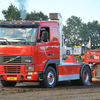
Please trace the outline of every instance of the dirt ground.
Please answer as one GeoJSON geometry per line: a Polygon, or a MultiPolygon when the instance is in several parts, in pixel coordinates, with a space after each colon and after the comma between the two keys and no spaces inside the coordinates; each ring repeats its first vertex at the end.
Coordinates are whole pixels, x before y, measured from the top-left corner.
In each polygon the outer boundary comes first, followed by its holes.
{"type": "Polygon", "coordinates": [[[7,87],[2,87],[1,83],[0,86],[0,100],[100,100],[100,81],[98,82],[91,82],[93,83],[89,86],[75,86],[73,85],[69,82],[65,82],[58,85],[54,88],[41,88],[39,84],[40,83],[32,83],[34,82],[30,83],[28,82],[20,83],[16,83],[18,84],[14,87],[9,87],[11,88],[7,87]]]}

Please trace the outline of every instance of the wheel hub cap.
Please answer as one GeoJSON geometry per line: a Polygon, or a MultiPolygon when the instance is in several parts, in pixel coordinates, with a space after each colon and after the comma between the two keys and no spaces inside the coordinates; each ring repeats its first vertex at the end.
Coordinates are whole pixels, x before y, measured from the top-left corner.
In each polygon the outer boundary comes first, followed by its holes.
{"type": "Polygon", "coordinates": [[[54,82],[54,75],[52,71],[51,70],[48,74],[47,78],[49,85],[52,85],[54,82]]]}

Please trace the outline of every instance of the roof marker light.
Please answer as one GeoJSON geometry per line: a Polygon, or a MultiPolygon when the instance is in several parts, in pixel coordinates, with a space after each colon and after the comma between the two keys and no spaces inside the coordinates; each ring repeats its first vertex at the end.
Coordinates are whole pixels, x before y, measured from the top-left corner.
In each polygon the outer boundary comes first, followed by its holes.
{"type": "Polygon", "coordinates": [[[17,24],[17,22],[14,23],[17,24]]]}
{"type": "Polygon", "coordinates": [[[35,22],[32,22],[32,24],[35,24],[35,22]]]}
{"type": "Polygon", "coordinates": [[[12,22],[8,23],[11,24],[12,24],[12,22]]]}
{"type": "Polygon", "coordinates": [[[23,24],[21,21],[20,24],[23,24]]]}

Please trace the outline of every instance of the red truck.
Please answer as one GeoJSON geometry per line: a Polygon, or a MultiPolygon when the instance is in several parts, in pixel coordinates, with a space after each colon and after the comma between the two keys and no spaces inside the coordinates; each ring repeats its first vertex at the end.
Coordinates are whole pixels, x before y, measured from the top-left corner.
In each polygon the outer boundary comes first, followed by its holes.
{"type": "Polygon", "coordinates": [[[61,13],[49,13],[51,21],[24,21],[26,20],[20,21],[10,21],[0,22],[0,78],[1,82],[4,87],[11,86],[15,86],[17,82],[26,82],[24,81],[31,82],[40,82],[40,85],[44,87],[54,87],[58,82],[71,80],[70,81],[74,84],[76,84],[87,85],[91,83],[91,71],[90,66],[86,63],[77,63],[77,62],[72,54],[67,60],[63,61],[62,59],[63,55],[62,50],[62,18],[60,14],[61,13]]]}

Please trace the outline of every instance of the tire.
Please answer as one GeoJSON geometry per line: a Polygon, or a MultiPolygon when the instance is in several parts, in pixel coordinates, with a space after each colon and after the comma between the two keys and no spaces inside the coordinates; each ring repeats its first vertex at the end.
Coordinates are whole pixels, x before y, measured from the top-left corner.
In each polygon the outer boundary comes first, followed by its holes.
{"type": "Polygon", "coordinates": [[[80,80],[80,84],[83,85],[90,85],[91,83],[91,77],[92,79],[91,75],[91,71],[88,66],[85,66],[82,71],[82,72],[80,80]]]}
{"type": "Polygon", "coordinates": [[[45,72],[44,79],[41,83],[40,81],[40,85],[43,87],[52,88],[56,85],[57,76],[55,70],[55,69],[50,66],[49,66],[45,72]]]}
{"type": "Polygon", "coordinates": [[[88,66],[85,66],[82,71],[83,72],[79,74],[81,75],[79,80],[73,80],[70,82],[74,85],[91,85],[91,71],[88,66]]]}
{"type": "Polygon", "coordinates": [[[17,82],[13,82],[9,81],[1,80],[1,83],[3,87],[14,87],[15,86],[17,82]]]}

